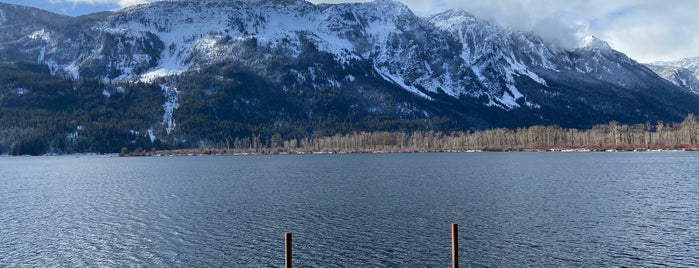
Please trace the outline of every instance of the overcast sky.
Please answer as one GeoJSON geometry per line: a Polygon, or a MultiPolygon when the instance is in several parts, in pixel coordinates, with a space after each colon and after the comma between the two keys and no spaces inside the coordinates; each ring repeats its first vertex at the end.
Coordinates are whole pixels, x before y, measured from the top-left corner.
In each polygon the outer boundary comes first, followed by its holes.
{"type": "MultiPolygon", "coordinates": [[[[668,60],[699,56],[699,23],[697,17],[699,10],[699,0],[400,0],[421,16],[427,16],[453,8],[462,8],[477,17],[489,20],[500,25],[526,31],[533,31],[550,41],[565,46],[575,46],[581,36],[594,35],[609,42],[614,49],[621,51],[641,62],[668,60]]],[[[0,0],[9,3],[29,5],[68,15],[78,15],[107,10],[114,10],[122,7],[154,0],[0,0]]],[[[315,3],[364,2],[353,0],[310,0],[315,3]]]]}

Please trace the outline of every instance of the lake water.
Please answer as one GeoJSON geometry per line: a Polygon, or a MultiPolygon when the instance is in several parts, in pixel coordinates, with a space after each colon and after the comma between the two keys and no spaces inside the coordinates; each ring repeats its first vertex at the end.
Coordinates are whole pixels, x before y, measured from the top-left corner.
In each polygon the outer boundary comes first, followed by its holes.
{"type": "Polygon", "coordinates": [[[64,157],[0,158],[0,267],[283,267],[283,232],[294,232],[294,267],[450,267],[450,223],[459,222],[460,262],[465,267],[654,266],[699,266],[699,153],[648,153],[471,153],[174,157],[152,158],[64,157]]]}

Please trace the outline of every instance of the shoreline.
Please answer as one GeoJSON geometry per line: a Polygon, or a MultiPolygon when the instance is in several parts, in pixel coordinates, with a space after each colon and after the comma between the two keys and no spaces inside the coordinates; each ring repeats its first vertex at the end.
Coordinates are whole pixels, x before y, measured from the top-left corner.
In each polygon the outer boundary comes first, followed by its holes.
{"type": "Polygon", "coordinates": [[[117,154],[118,157],[160,157],[183,156],[239,156],[262,155],[317,155],[340,154],[386,154],[409,153],[533,153],[561,152],[566,153],[615,153],[638,152],[697,152],[698,150],[694,148],[688,149],[634,149],[630,150],[616,149],[595,150],[589,149],[531,149],[509,150],[384,150],[348,150],[297,151],[279,151],[261,150],[257,151],[245,150],[209,149],[194,149],[172,150],[159,150],[146,152],[122,154],[117,154]]]}
{"type": "Polygon", "coordinates": [[[495,150],[491,149],[481,150],[335,150],[307,151],[303,150],[293,151],[278,151],[266,149],[258,150],[200,149],[161,150],[123,153],[79,153],[61,154],[53,153],[38,155],[17,155],[1,154],[0,158],[43,157],[76,157],[74,158],[89,157],[103,158],[158,157],[193,156],[248,156],[271,155],[322,155],[345,154],[399,154],[403,153],[408,154],[431,153],[557,153],[626,153],[639,152],[643,153],[664,152],[699,152],[698,148],[659,149],[574,149],[557,148],[553,149],[529,149],[495,150]]]}

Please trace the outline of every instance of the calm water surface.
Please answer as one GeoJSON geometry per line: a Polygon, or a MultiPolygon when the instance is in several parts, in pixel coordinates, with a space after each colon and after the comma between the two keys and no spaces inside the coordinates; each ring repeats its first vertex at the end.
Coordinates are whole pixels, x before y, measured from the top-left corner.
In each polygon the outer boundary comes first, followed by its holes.
{"type": "Polygon", "coordinates": [[[295,267],[450,267],[450,222],[460,223],[461,264],[465,267],[668,266],[699,266],[699,153],[456,153],[450,154],[316,155],[139,158],[72,157],[0,158],[0,267],[283,267],[283,232],[294,232],[295,267]]]}

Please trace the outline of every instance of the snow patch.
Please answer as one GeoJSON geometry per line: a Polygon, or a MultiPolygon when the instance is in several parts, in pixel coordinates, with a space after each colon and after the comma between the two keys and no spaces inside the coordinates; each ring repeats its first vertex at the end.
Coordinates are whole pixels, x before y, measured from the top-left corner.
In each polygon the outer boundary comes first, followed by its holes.
{"type": "Polygon", "coordinates": [[[47,30],[41,29],[43,30],[36,31],[32,33],[28,36],[30,39],[38,41],[42,41],[46,42],[50,41],[50,37],[49,32],[45,31],[47,30]]]}
{"type": "Polygon", "coordinates": [[[519,74],[524,75],[530,78],[534,81],[542,85],[547,86],[547,84],[545,80],[530,70],[527,66],[520,62],[515,60],[513,62],[513,60],[509,58],[507,59],[508,65],[509,63],[511,67],[508,71],[508,77],[511,78],[513,77],[510,77],[514,74],[519,74]]]}
{"type": "Polygon", "coordinates": [[[103,89],[102,94],[104,96],[107,98],[109,98],[111,95],[110,91],[107,89],[103,89]]]}
{"type": "Polygon", "coordinates": [[[60,75],[75,80],[79,79],[79,68],[77,60],[67,65],[63,65],[59,64],[52,60],[47,60],[45,63],[48,67],[52,75],[60,75]]]}
{"type": "Polygon", "coordinates": [[[350,82],[354,82],[356,78],[354,77],[356,76],[351,75],[347,75],[345,78],[346,81],[350,82]]]}
{"type": "Polygon", "coordinates": [[[149,137],[152,144],[156,139],[156,137],[154,133],[153,127],[150,127],[147,131],[149,137]]]}
{"type": "Polygon", "coordinates": [[[508,90],[512,93],[512,95],[514,98],[516,100],[520,98],[522,98],[525,96],[513,85],[507,85],[508,90]]]}
{"type": "Polygon", "coordinates": [[[526,101],[525,104],[529,107],[533,109],[539,109],[542,107],[539,104],[533,103],[529,101],[526,101]]]}
{"type": "Polygon", "coordinates": [[[336,80],[332,79],[328,79],[328,83],[332,86],[330,87],[341,88],[341,83],[336,80]]]}
{"type": "Polygon", "coordinates": [[[159,78],[179,75],[185,72],[185,70],[176,68],[170,69],[166,67],[162,67],[157,69],[148,72],[142,75],[141,76],[139,80],[142,82],[147,83],[151,83],[154,81],[159,78]]]}
{"type": "Polygon", "coordinates": [[[471,70],[476,76],[480,82],[487,83],[488,81],[488,80],[482,73],[482,67],[477,65],[473,65],[472,67],[471,65],[471,70]]]}
{"type": "Polygon", "coordinates": [[[72,63],[64,68],[64,69],[71,78],[75,80],[79,79],[80,75],[79,74],[79,67],[77,63],[77,61],[76,61],[72,63]]]}
{"type": "Polygon", "coordinates": [[[162,89],[166,99],[165,103],[163,105],[164,111],[162,125],[166,126],[166,133],[170,134],[171,132],[176,126],[173,116],[174,110],[179,107],[179,93],[177,89],[173,87],[170,87],[165,85],[161,85],[161,89],[162,89]]]}
{"type": "Polygon", "coordinates": [[[37,59],[37,63],[42,65],[45,59],[46,52],[46,48],[45,46],[41,46],[38,58],[37,59]]]}
{"type": "Polygon", "coordinates": [[[46,43],[47,43],[51,40],[50,37],[50,33],[43,29],[42,30],[36,31],[30,34],[28,37],[33,40],[42,42],[42,44],[39,48],[39,54],[37,58],[37,63],[39,64],[43,64],[45,60],[46,50],[46,43]]]}
{"type": "Polygon", "coordinates": [[[516,102],[520,97],[521,99],[522,95],[514,86],[510,85],[507,85],[511,92],[503,92],[503,95],[499,98],[499,102],[503,104],[505,109],[510,110],[515,108],[519,108],[521,106],[516,102]]]}
{"type": "Polygon", "coordinates": [[[523,99],[526,106],[530,108],[537,109],[542,108],[538,104],[527,101],[525,97],[514,85],[508,84],[507,87],[508,90],[503,92],[501,96],[495,97],[488,95],[489,97],[488,103],[483,104],[490,107],[498,107],[504,109],[508,111],[522,107],[517,101],[523,99]]]}
{"type": "Polygon", "coordinates": [[[410,86],[405,83],[403,78],[397,75],[392,74],[389,70],[383,69],[385,70],[381,70],[375,66],[375,70],[380,74],[382,78],[402,88],[419,96],[428,100],[433,100],[432,98],[424,93],[413,86],[410,86]]]}
{"type": "Polygon", "coordinates": [[[6,16],[3,10],[1,8],[0,11],[0,25],[4,24],[6,21],[6,16]]]}
{"type": "Polygon", "coordinates": [[[309,67],[308,70],[311,77],[311,81],[315,81],[317,76],[316,75],[315,69],[313,67],[309,67]]]}
{"type": "Polygon", "coordinates": [[[26,94],[29,91],[25,88],[17,88],[15,91],[17,96],[21,96],[26,94]]]}
{"type": "Polygon", "coordinates": [[[606,41],[596,38],[598,37],[592,36],[587,36],[582,39],[580,44],[579,47],[581,48],[585,48],[603,51],[612,51],[612,49],[606,41]]]}
{"type": "Polygon", "coordinates": [[[76,141],[79,135],[78,131],[74,131],[76,132],[71,132],[66,134],[66,136],[67,140],[73,143],[76,141]]]}

